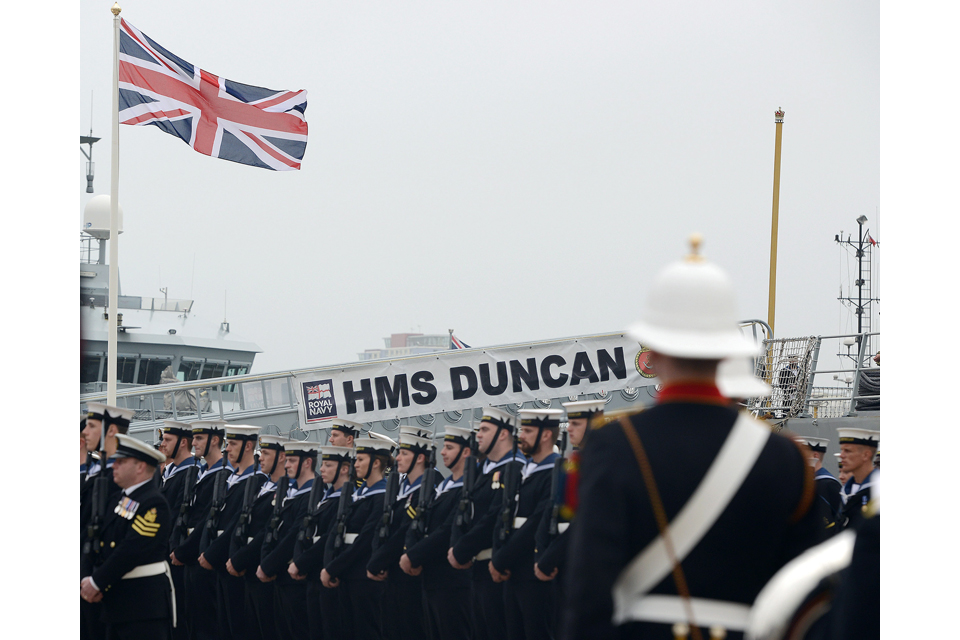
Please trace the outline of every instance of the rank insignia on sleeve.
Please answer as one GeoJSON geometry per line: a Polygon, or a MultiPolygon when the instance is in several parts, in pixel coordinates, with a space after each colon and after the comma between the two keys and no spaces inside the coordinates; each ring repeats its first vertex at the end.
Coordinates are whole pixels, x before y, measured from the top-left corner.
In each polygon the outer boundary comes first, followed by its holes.
{"type": "Polygon", "coordinates": [[[124,496],[115,508],[115,513],[128,520],[134,518],[136,512],[139,507],[139,503],[128,497],[124,496]]]}
{"type": "Polygon", "coordinates": [[[160,528],[160,523],[156,522],[156,509],[152,509],[143,515],[138,515],[133,519],[132,528],[138,534],[145,537],[155,537],[160,528]]]}

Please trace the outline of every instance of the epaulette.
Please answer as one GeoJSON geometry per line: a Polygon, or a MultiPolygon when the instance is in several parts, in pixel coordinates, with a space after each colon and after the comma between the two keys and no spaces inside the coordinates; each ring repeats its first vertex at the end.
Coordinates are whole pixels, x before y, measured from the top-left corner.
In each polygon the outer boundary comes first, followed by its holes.
{"type": "Polygon", "coordinates": [[[590,425],[591,430],[597,430],[612,422],[617,421],[622,417],[630,417],[638,414],[644,411],[645,407],[638,408],[634,408],[605,413],[592,419],[590,425]]]}

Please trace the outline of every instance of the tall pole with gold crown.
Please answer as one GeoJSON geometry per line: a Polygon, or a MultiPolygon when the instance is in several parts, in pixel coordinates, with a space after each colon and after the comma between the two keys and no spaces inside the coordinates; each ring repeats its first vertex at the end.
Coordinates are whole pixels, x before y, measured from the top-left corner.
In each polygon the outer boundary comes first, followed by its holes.
{"type": "Polygon", "coordinates": [[[776,277],[779,203],[781,146],[782,134],[782,126],[785,113],[781,107],[775,113],[776,132],[774,170],[773,204],[772,211],[771,246],[769,287],[768,312],[768,323],[772,334],[775,333],[774,327],[775,323],[776,277]]]}
{"type": "Polygon", "coordinates": [[[114,42],[113,49],[112,125],[111,181],[110,202],[110,226],[109,247],[110,251],[109,268],[108,355],[107,364],[107,405],[116,406],[117,379],[118,294],[118,226],[119,130],[119,28],[121,7],[116,3],[112,6],[114,42]]]}

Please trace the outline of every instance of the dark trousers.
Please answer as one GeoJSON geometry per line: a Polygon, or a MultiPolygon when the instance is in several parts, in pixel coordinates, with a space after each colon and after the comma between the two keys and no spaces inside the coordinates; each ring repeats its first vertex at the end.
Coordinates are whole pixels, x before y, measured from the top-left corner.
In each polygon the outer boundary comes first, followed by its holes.
{"type": "Polygon", "coordinates": [[[263,583],[258,580],[245,579],[245,605],[247,623],[250,629],[251,637],[257,640],[278,640],[279,636],[276,627],[276,618],[274,610],[274,583],[263,583]]]}
{"type": "Polygon", "coordinates": [[[357,579],[341,579],[340,588],[344,590],[341,595],[349,611],[352,624],[352,637],[358,640],[379,640],[383,637],[380,625],[382,613],[382,601],[384,590],[384,583],[371,580],[365,577],[357,579]]]}
{"type": "Polygon", "coordinates": [[[471,592],[469,588],[453,588],[449,589],[438,589],[424,590],[423,595],[426,607],[430,632],[429,636],[434,640],[469,640],[471,636],[471,619],[470,608],[471,592]]]}
{"type": "Polygon", "coordinates": [[[187,600],[185,584],[185,566],[170,565],[170,569],[175,593],[177,620],[177,626],[173,631],[173,640],[188,640],[190,636],[187,607],[187,600]]]}
{"type": "Polygon", "coordinates": [[[221,637],[233,640],[246,640],[249,636],[244,609],[245,588],[244,584],[245,580],[226,573],[216,572],[218,624],[221,637]]]}
{"type": "Polygon", "coordinates": [[[303,640],[309,636],[309,627],[306,610],[307,606],[306,583],[302,581],[295,581],[289,578],[283,579],[279,577],[276,581],[277,607],[276,613],[280,623],[282,636],[289,639],[303,640]]]}
{"type": "Polygon", "coordinates": [[[543,582],[535,579],[522,581],[509,580],[504,583],[503,595],[507,630],[507,640],[551,640],[550,617],[553,607],[552,603],[553,587],[549,582],[543,582]]]}
{"type": "Polygon", "coordinates": [[[100,603],[90,603],[81,599],[80,603],[81,623],[81,640],[102,640],[106,634],[106,629],[104,624],[100,618],[102,606],[100,603]]]}
{"type": "Polygon", "coordinates": [[[318,594],[320,605],[320,614],[323,633],[323,640],[347,640],[353,638],[352,623],[345,604],[342,599],[343,591],[342,585],[334,588],[326,588],[321,585],[318,594]]]}
{"type": "Polygon", "coordinates": [[[306,581],[306,610],[309,633],[307,637],[310,640],[323,640],[322,616],[320,600],[321,591],[325,589],[319,579],[311,579],[306,581]]]}
{"type": "Polygon", "coordinates": [[[217,617],[216,594],[216,575],[215,571],[204,569],[197,564],[185,565],[184,578],[190,631],[192,640],[220,640],[217,617]]]}
{"type": "Polygon", "coordinates": [[[475,562],[471,569],[472,573],[473,628],[475,640],[502,640],[506,637],[506,633],[503,588],[503,583],[494,583],[488,569],[489,560],[475,562]]]}
{"type": "Polygon", "coordinates": [[[122,623],[106,624],[106,640],[171,640],[171,621],[167,618],[158,620],[138,621],[122,623]]]}
{"type": "Polygon", "coordinates": [[[381,620],[382,636],[387,640],[423,640],[425,633],[425,610],[420,579],[407,576],[398,567],[390,573],[400,573],[403,577],[389,577],[385,582],[381,620]]]}

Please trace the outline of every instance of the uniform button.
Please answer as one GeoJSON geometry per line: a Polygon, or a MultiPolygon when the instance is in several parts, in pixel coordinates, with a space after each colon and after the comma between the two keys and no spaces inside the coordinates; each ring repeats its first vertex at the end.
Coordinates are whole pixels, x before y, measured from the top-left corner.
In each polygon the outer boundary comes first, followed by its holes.
{"type": "Polygon", "coordinates": [[[110,548],[114,548],[115,546],[115,542],[113,541],[111,541],[110,546],[110,548]]]}
{"type": "Polygon", "coordinates": [[[103,546],[104,548],[105,543],[101,541],[100,544],[101,549],[103,546]]]}

